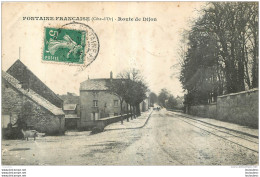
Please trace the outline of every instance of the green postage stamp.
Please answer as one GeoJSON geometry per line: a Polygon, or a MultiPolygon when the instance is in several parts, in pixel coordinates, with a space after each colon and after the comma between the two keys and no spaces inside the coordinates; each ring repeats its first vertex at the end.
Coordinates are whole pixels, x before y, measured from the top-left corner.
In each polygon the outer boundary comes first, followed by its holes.
{"type": "Polygon", "coordinates": [[[85,51],[86,43],[86,32],[88,31],[70,29],[58,28],[50,28],[46,27],[45,30],[44,43],[43,60],[46,61],[63,62],[68,63],[83,64],[84,62],[85,51]]]}
{"type": "Polygon", "coordinates": [[[71,22],[61,26],[60,28],[50,27],[44,27],[44,41],[43,50],[42,61],[51,62],[51,63],[56,62],[72,65],[79,65],[84,68],[88,66],[97,58],[99,51],[99,40],[97,35],[92,28],[85,24],[77,22],[71,22]]]}

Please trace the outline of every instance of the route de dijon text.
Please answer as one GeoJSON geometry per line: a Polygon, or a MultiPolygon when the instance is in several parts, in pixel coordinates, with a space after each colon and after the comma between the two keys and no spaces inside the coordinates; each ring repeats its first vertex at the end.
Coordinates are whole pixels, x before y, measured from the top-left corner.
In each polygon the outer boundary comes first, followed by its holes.
{"type": "Polygon", "coordinates": [[[134,17],[136,18],[132,17],[126,17],[128,18],[118,17],[117,21],[147,21],[148,22],[153,21],[157,21],[157,18],[145,17],[139,18],[141,17],[134,17]]]}

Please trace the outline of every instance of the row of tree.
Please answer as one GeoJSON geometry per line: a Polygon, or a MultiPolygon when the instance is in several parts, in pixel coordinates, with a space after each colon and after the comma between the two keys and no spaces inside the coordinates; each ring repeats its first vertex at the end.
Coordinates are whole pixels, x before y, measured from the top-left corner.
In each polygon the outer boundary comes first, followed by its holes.
{"type": "Polygon", "coordinates": [[[230,93],[238,92],[258,87],[258,2],[211,2],[201,11],[202,15],[197,19],[191,30],[187,32],[184,36],[186,43],[182,54],[183,59],[180,80],[183,86],[183,89],[187,91],[185,98],[185,103],[190,105],[201,104],[205,104],[216,101],[217,96],[230,93]]]}
{"type": "MultiPolygon", "coordinates": [[[[140,108],[139,106],[141,102],[147,98],[147,92],[149,91],[147,86],[139,70],[135,69],[131,69],[129,70],[125,70],[118,74],[116,79],[111,79],[111,81],[107,84],[107,88],[108,86],[110,92],[115,95],[119,98],[121,111],[120,110],[121,117],[123,113],[122,111],[123,109],[123,103],[125,102],[127,105],[127,113],[129,112],[128,108],[130,105],[130,109],[131,115],[135,115],[139,116],[140,114],[140,108]]],[[[123,119],[121,119],[122,124],[123,123],[123,119]]],[[[128,117],[126,121],[129,121],[128,117]]]]}
{"type": "Polygon", "coordinates": [[[160,92],[158,96],[155,93],[151,92],[149,96],[150,100],[150,104],[153,106],[156,103],[160,105],[162,107],[169,109],[182,109],[183,107],[183,97],[178,97],[180,96],[174,97],[167,89],[163,88],[160,92]]]}

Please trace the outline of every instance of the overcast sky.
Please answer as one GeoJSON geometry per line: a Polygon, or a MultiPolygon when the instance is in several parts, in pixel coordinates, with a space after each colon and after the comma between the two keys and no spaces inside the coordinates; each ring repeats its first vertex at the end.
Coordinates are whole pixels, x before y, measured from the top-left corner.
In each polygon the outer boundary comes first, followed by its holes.
{"type": "Polygon", "coordinates": [[[175,70],[171,69],[173,65],[177,66],[178,62],[178,49],[180,45],[181,33],[184,29],[189,29],[190,20],[197,16],[197,12],[204,3],[194,2],[172,2],[165,3],[161,2],[153,3],[149,2],[145,3],[117,3],[33,3],[5,4],[4,3],[2,13],[2,68],[5,72],[19,57],[19,46],[21,50],[20,60],[36,75],[48,86],[56,93],[61,94],[68,92],[79,94],[79,84],[88,78],[107,78],[112,70],[115,77],[122,70],[134,67],[140,69],[149,86],[151,91],[158,93],[162,88],[166,88],[175,95],[183,95],[183,91],[175,70]],[[61,16],[110,17],[149,17],[156,18],[157,22],[106,22],[102,21],[90,22],[83,22],[90,26],[98,36],[100,43],[100,51],[95,61],[83,71],[79,73],[77,71],[78,67],[59,64],[46,64],[41,61],[44,35],[43,30],[45,26],[51,26],[56,27],[69,22],[61,21],[23,21],[21,18],[27,16],[61,16]]]}

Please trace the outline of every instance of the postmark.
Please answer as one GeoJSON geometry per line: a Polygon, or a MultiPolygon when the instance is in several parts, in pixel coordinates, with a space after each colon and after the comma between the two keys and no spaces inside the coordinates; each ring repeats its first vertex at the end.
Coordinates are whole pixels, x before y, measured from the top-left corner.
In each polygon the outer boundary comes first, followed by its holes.
{"type": "Polygon", "coordinates": [[[44,38],[44,43],[42,60],[46,62],[57,63],[61,63],[73,65],[79,65],[83,67],[86,67],[92,63],[96,58],[98,54],[99,50],[99,41],[97,36],[93,29],[87,25],[82,23],[75,22],[71,22],[62,26],[58,28],[52,27],[45,27],[44,38]]]}

